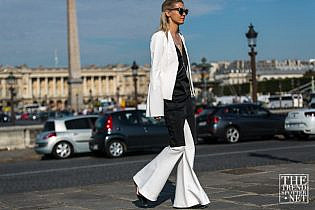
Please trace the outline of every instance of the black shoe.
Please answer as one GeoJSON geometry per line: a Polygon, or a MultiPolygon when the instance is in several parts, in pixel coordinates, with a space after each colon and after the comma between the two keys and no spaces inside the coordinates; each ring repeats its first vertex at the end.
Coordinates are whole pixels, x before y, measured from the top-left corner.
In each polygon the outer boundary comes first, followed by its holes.
{"type": "Polygon", "coordinates": [[[146,199],[143,195],[139,194],[137,194],[138,199],[140,202],[140,206],[143,208],[147,208],[149,206],[148,203],[148,199],[146,199]]]}
{"type": "Polygon", "coordinates": [[[172,208],[179,209],[204,209],[209,207],[209,204],[201,205],[202,204],[198,204],[190,207],[179,208],[181,207],[174,207],[172,208]]]}
{"type": "Polygon", "coordinates": [[[190,208],[195,209],[204,209],[209,207],[209,204],[204,204],[206,205],[197,204],[199,205],[196,205],[190,208]]]}

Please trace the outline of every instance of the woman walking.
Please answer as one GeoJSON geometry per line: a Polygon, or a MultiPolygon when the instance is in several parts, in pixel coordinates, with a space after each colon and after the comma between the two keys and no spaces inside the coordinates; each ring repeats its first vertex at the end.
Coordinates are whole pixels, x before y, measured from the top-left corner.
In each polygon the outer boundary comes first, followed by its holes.
{"type": "Polygon", "coordinates": [[[185,8],[182,0],[165,0],[162,5],[162,10],[159,30],[152,36],[150,45],[151,55],[151,66],[150,81],[147,102],[146,117],[153,117],[158,121],[164,116],[165,121],[170,137],[170,145],[162,150],[160,154],[156,157],[133,177],[137,190],[137,195],[143,207],[147,207],[147,200],[156,201],[174,166],[178,161],[175,197],[173,207],[178,208],[206,208],[210,202],[206,194],[202,188],[193,170],[193,166],[195,153],[194,141],[196,134],[193,99],[195,95],[191,74],[189,59],[183,35],[179,31],[179,26],[183,24],[188,13],[188,9],[185,8]]]}

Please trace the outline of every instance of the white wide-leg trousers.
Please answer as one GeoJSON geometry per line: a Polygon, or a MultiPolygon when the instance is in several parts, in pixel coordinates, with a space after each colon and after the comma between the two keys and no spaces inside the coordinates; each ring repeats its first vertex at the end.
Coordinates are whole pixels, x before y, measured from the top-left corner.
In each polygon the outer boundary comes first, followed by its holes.
{"type": "Polygon", "coordinates": [[[193,166],[195,151],[194,141],[187,120],[185,120],[184,127],[185,146],[175,147],[166,147],[149,163],[133,177],[133,179],[138,187],[140,194],[152,201],[156,201],[170,174],[175,165],[178,161],[176,185],[175,199],[173,205],[174,207],[183,208],[189,207],[200,204],[205,205],[210,203],[209,198],[202,188],[194,171],[193,170],[193,166]]]}

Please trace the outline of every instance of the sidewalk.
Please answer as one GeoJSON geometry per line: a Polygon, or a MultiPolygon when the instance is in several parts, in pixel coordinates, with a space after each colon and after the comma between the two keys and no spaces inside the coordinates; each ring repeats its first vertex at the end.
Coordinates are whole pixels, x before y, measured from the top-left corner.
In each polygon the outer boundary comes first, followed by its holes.
{"type": "MultiPolygon", "coordinates": [[[[198,173],[199,180],[207,193],[211,201],[209,209],[214,210],[245,210],[268,209],[315,209],[315,162],[310,162],[306,164],[299,163],[297,164],[289,164],[262,166],[247,168],[198,173]],[[309,174],[309,204],[279,204],[279,174],[287,174],[309,174]]],[[[134,187],[133,183],[130,179],[129,181],[125,181],[102,184],[45,191],[38,191],[18,194],[4,195],[0,195],[0,209],[63,209],[67,210],[90,209],[110,210],[127,209],[139,209],[134,187]]],[[[174,185],[175,177],[171,176],[160,196],[158,201],[151,203],[151,207],[159,210],[172,209],[172,205],[171,200],[173,199],[175,187],[174,185]]]]}
{"type": "Polygon", "coordinates": [[[40,155],[36,154],[36,153],[33,148],[25,148],[27,149],[9,150],[0,150],[0,164],[3,163],[7,163],[28,160],[39,160],[43,157],[40,155]],[[12,152],[13,151],[15,152],[12,152]]]}

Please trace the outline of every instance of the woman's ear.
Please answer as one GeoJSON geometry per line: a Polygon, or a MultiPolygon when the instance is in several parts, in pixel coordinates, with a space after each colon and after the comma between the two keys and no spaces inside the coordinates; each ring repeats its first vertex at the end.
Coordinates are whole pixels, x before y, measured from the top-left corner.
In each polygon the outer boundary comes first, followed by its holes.
{"type": "Polygon", "coordinates": [[[169,18],[170,16],[170,11],[166,10],[168,11],[165,11],[166,17],[169,18]]]}

